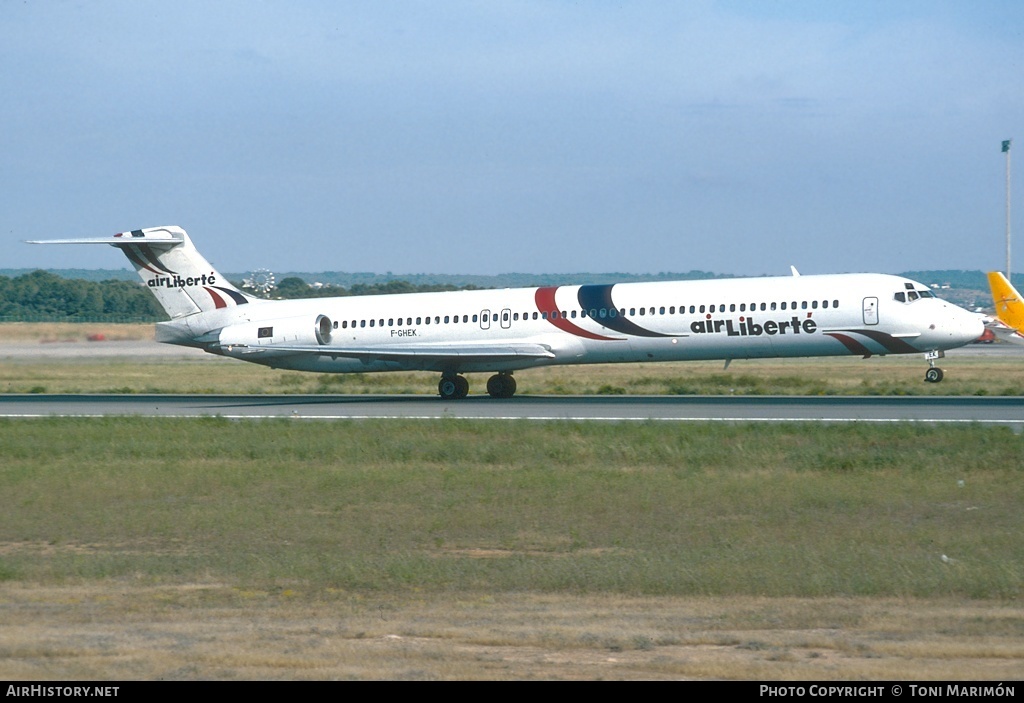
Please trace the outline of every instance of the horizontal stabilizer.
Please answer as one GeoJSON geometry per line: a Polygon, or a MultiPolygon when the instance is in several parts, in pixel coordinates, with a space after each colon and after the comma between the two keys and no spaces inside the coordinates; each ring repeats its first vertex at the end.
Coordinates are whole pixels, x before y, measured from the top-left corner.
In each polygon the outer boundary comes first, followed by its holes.
{"type": "Polygon", "coordinates": [[[154,228],[149,230],[137,230],[120,233],[108,237],[41,240],[29,240],[29,244],[105,244],[120,247],[132,246],[173,247],[184,243],[186,239],[183,232],[176,228],[154,228]]]}

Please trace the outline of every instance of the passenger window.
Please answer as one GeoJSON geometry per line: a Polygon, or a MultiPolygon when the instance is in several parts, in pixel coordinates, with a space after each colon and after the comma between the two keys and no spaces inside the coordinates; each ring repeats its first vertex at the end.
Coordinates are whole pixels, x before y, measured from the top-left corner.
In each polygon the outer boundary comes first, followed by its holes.
{"type": "Polygon", "coordinates": [[[787,304],[784,300],[781,304],[781,310],[786,310],[787,308],[787,304]]]}
{"type": "Polygon", "coordinates": [[[812,309],[817,309],[818,307],[818,301],[814,300],[816,301],[812,301],[812,309]]]}
{"type": "Polygon", "coordinates": [[[664,315],[666,310],[664,306],[663,306],[659,308],[659,314],[664,315]]]}
{"type": "Polygon", "coordinates": [[[770,309],[774,311],[777,307],[777,304],[774,302],[773,301],[770,305],[770,309]]]}

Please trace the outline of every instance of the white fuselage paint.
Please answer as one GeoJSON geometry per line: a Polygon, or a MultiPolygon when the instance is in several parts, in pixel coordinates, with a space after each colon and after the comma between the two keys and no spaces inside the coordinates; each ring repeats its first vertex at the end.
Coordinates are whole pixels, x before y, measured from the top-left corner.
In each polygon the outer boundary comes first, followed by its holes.
{"type": "Polygon", "coordinates": [[[616,284],[612,286],[576,286],[264,301],[205,312],[158,324],[159,341],[202,347],[229,356],[278,368],[337,373],[420,369],[447,372],[509,371],[544,365],[622,362],[891,354],[946,350],[971,342],[983,332],[976,315],[931,296],[926,287],[902,277],[879,274],[838,274],[780,277],[616,284]],[[418,358],[390,359],[289,351],[276,347],[325,344],[315,335],[319,318],[329,319],[330,346],[384,350],[420,349],[436,345],[447,350],[460,345],[538,345],[550,350],[550,356],[495,360],[418,358]]]}

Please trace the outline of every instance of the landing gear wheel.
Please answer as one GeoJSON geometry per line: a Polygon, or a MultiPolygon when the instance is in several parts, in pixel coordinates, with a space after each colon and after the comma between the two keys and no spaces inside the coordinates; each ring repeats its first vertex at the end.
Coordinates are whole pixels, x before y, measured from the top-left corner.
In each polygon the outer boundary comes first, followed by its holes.
{"type": "Polygon", "coordinates": [[[438,387],[438,392],[442,399],[447,400],[455,400],[464,398],[468,395],[469,387],[468,380],[462,376],[444,376],[440,381],[438,387]]]}
{"type": "Polygon", "coordinates": [[[942,368],[932,367],[926,371],[925,378],[925,382],[936,383],[941,382],[944,376],[942,368]]]}
{"type": "Polygon", "coordinates": [[[509,374],[498,374],[489,378],[487,382],[487,391],[490,396],[494,398],[510,398],[514,395],[517,386],[514,378],[509,374]]]}

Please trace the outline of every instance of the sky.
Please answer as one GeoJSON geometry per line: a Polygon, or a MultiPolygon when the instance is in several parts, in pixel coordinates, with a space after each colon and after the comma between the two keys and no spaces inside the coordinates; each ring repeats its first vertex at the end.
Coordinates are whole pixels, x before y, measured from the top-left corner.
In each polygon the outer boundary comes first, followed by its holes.
{"type": "Polygon", "coordinates": [[[1012,186],[1013,271],[1024,267],[1024,4],[1015,0],[645,1],[256,1],[0,1],[0,268],[127,268],[119,251],[105,247],[39,247],[24,240],[98,236],[159,225],[180,225],[220,271],[348,271],[455,274],[706,271],[742,275],[844,272],[1006,268],[1006,163],[1000,142],[1013,138],[1019,173],[1012,186]]]}

